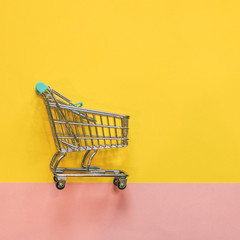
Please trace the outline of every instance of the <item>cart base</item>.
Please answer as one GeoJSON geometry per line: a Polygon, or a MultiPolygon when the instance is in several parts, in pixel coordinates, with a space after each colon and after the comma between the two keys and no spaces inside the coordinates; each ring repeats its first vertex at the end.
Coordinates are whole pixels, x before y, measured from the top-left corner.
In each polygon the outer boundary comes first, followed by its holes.
{"type": "Polygon", "coordinates": [[[114,177],[113,184],[116,186],[121,190],[125,189],[127,185],[127,179],[128,175],[122,171],[118,170],[109,170],[101,169],[97,167],[92,167],[88,170],[84,169],[70,168],[57,168],[56,172],[54,175],[54,180],[56,184],[57,189],[61,190],[65,188],[66,181],[68,177],[114,177]],[[67,172],[73,172],[71,173],[65,173],[67,172]],[[76,173],[79,172],[81,173],[76,173]]]}
{"type": "Polygon", "coordinates": [[[84,165],[86,158],[87,155],[90,151],[87,152],[84,157],[82,161],[82,168],[64,168],[58,167],[60,161],[66,156],[66,152],[59,152],[55,153],[50,164],[51,169],[54,175],[54,180],[56,184],[57,189],[61,190],[65,188],[66,181],[68,177],[114,177],[113,184],[116,186],[121,190],[125,189],[127,185],[127,180],[128,174],[120,170],[113,170],[101,169],[98,167],[92,167],[91,165],[92,159],[95,155],[97,151],[95,150],[90,157],[90,158],[87,165],[84,165]],[[58,158],[57,160],[57,156],[59,156],[58,158]]]}

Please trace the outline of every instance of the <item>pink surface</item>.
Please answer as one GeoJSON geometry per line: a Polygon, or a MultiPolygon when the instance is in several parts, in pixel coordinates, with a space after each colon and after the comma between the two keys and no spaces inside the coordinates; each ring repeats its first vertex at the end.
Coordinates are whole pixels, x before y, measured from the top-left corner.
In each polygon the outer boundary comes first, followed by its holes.
{"type": "Polygon", "coordinates": [[[13,240],[17,239],[32,240],[78,239],[89,240],[97,239],[102,240],[114,239],[137,240],[144,239],[155,240],[240,240],[240,184],[208,184],[178,183],[174,184],[148,183],[136,183],[128,184],[128,188],[124,191],[116,190],[111,184],[99,183],[68,183],[63,191],[58,191],[52,183],[0,183],[0,240],[13,240]]]}

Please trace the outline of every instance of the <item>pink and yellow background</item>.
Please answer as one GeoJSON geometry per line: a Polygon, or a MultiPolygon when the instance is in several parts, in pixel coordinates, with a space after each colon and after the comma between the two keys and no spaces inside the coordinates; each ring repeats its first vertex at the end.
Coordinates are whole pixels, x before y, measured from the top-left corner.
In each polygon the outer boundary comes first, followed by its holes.
{"type": "MultiPolygon", "coordinates": [[[[127,1],[104,0],[100,1],[34,1],[24,0],[20,1],[0,1],[0,39],[1,115],[0,234],[0,239],[6,240],[19,239],[29,240],[36,239],[105,239],[222,240],[238,240],[240,236],[240,106],[240,29],[240,5],[238,1],[187,1],[157,1],[153,0],[127,1]],[[35,92],[34,88],[37,81],[42,81],[76,102],[82,101],[87,108],[126,114],[130,115],[130,139],[128,148],[101,151],[95,156],[94,164],[110,168],[124,169],[130,174],[127,190],[121,191],[114,188],[111,179],[69,179],[64,190],[59,192],[55,187],[49,167],[50,159],[56,150],[43,101],[35,92]]],[[[84,153],[68,155],[63,165],[78,166],[84,153]]]]}

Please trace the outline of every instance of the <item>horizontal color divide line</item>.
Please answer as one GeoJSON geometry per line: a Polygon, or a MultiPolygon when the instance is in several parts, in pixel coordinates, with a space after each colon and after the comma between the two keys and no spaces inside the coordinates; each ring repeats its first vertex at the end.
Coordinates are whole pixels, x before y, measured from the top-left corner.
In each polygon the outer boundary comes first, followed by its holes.
{"type": "Polygon", "coordinates": [[[166,240],[239,240],[240,232],[240,184],[220,183],[129,183],[127,189],[120,191],[110,183],[68,183],[63,191],[56,190],[54,183],[0,183],[0,239],[8,240],[17,239],[31,240],[60,239],[108,240],[133,239],[139,240],[144,239],[157,240],[161,239],[166,240]]]}

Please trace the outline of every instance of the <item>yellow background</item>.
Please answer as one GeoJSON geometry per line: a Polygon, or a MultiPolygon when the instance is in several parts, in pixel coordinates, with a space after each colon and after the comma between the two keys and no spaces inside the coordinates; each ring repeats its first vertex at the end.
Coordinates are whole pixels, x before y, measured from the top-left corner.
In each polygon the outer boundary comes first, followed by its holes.
{"type": "MultiPolygon", "coordinates": [[[[40,1],[0,1],[0,34],[1,128],[1,165],[0,182],[51,182],[52,177],[49,167],[50,158],[56,152],[43,100],[35,92],[35,83],[42,81],[76,102],[83,101],[85,108],[102,110],[130,115],[130,140],[128,148],[100,152],[95,158],[94,164],[114,168],[123,169],[130,173],[129,182],[240,182],[240,9],[239,1],[154,1],[150,0],[138,1],[121,0],[83,1],[44,0],[40,1]]],[[[70,155],[66,161],[72,166],[77,166],[83,153],[70,155]]],[[[96,178],[89,181],[101,181],[96,178]]],[[[106,179],[102,181],[113,181],[106,179]]]]}

